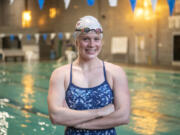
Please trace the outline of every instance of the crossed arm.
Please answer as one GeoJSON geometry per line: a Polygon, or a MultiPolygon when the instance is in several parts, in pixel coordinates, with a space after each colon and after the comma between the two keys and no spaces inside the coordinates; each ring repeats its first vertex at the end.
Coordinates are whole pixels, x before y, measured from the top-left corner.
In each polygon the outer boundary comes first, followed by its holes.
{"type": "MultiPolygon", "coordinates": [[[[120,73],[122,77],[121,76],[119,80],[115,78],[113,86],[115,99],[114,100],[114,105],[111,104],[105,107],[99,109],[85,110],[81,111],[75,110],[70,109],[64,105],[65,98],[64,77],[64,76],[59,74],[63,74],[63,69],[61,69],[53,72],[53,73],[50,80],[50,84],[48,96],[48,105],[49,115],[52,122],[54,124],[62,125],[67,126],[71,126],[76,128],[91,129],[104,129],[114,127],[119,125],[128,123],[130,108],[130,104],[129,93],[127,85],[127,80],[125,75],[124,72],[120,73]]],[[[118,73],[117,76],[119,75],[118,73]]]]}

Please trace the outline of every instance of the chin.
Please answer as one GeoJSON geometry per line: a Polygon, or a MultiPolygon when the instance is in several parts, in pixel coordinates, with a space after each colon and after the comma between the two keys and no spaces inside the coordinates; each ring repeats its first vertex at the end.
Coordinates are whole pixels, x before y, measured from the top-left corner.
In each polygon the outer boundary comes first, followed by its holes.
{"type": "Polygon", "coordinates": [[[95,56],[86,56],[85,59],[87,60],[91,60],[97,57],[97,55],[95,56]]]}
{"type": "Polygon", "coordinates": [[[83,56],[81,57],[87,60],[90,60],[95,58],[99,55],[95,54],[91,55],[93,54],[89,55],[91,54],[83,56]]]}

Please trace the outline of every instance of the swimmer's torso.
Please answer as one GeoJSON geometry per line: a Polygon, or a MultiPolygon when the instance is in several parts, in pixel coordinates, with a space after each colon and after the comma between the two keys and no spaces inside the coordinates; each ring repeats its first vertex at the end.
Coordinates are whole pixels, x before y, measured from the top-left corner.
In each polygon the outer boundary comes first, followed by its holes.
{"type": "MultiPolygon", "coordinates": [[[[71,66],[70,80],[69,85],[66,91],[66,97],[65,95],[66,102],[69,108],[76,110],[82,110],[97,109],[105,106],[109,104],[113,103],[114,97],[113,92],[106,78],[106,73],[105,68],[103,63],[104,78],[105,78],[103,82],[100,84],[96,86],[88,88],[83,88],[78,86],[73,83],[72,82],[72,68],[71,66]]],[[[92,130],[80,129],[76,129],[71,127],[67,127],[66,132],[65,134],[68,135],[116,135],[116,132],[114,128],[99,130],[92,130]]]]}

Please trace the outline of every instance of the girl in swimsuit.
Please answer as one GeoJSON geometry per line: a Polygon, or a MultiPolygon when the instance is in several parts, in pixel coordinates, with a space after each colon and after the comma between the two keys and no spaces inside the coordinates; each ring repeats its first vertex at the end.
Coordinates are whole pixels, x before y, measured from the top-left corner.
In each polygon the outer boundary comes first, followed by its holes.
{"type": "Polygon", "coordinates": [[[53,124],[66,126],[65,135],[116,135],[115,127],[121,125],[128,124],[129,120],[130,110],[130,96],[128,88],[128,84],[126,75],[122,68],[109,62],[105,62],[98,58],[98,54],[100,53],[102,46],[103,30],[100,24],[97,19],[91,16],[86,16],[81,18],[77,23],[75,29],[74,38],[75,36],[76,47],[78,51],[78,56],[76,60],[70,64],[62,66],[54,70],[51,76],[50,81],[48,96],[48,103],[49,115],[50,119],[53,124]]]}

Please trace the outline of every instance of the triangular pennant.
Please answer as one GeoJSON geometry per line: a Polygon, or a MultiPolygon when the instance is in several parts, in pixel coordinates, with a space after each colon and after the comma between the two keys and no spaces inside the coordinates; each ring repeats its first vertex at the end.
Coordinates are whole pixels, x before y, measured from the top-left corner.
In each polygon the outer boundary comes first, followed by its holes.
{"type": "Polygon", "coordinates": [[[63,38],[63,33],[61,31],[58,35],[59,39],[62,40],[63,38]]]}
{"type": "Polygon", "coordinates": [[[116,0],[107,0],[109,1],[109,5],[112,7],[116,7],[118,3],[118,1],[116,0]]]}
{"type": "Polygon", "coordinates": [[[136,0],[130,0],[131,7],[133,12],[134,12],[136,5],[136,0]]]}
{"type": "Polygon", "coordinates": [[[151,0],[153,10],[155,13],[156,3],[157,5],[157,0],[151,0]]]}
{"type": "Polygon", "coordinates": [[[70,1],[71,0],[64,0],[65,5],[65,9],[67,9],[69,7],[70,1]]]}
{"type": "Polygon", "coordinates": [[[87,4],[90,6],[93,6],[95,2],[95,0],[87,0],[87,4]]]}
{"type": "Polygon", "coordinates": [[[175,5],[175,0],[167,0],[169,6],[170,16],[172,16],[174,7],[175,5]]]}
{"type": "Polygon", "coordinates": [[[47,38],[47,34],[43,34],[43,39],[46,40],[47,38]]]}
{"type": "Polygon", "coordinates": [[[20,32],[18,35],[19,40],[22,40],[23,36],[22,32],[21,34],[20,32]]]}
{"type": "Polygon", "coordinates": [[[37,44],[39,42],[39,38],[40,34],[38,33],[37,33],[33,36],[35,36],[35,40],[37,44]]]}
{"type": "Polygon", "coordinates": [[[43,8],[43,7],[45,0],[38,0],[38,3],[41,11],[43,8]]]}
{"type": "Polygon", "coordinates": [[[71,34],[70,32],[66,32],[65,34],[65,38],[68,40],[69,38],[70,40],[71,34]]]}
{"type": "Polygon", "coordinates": [[[56,34],[57,33],[51,33],[50,35],[50,39],[53,40],[55,38],[56,34]]]}
{"type": "Polygon", "coordinates": [[[15,37],[12,33],[10,36],[10,40],[12,41],[16,38],[15,37]]]}
{"type": "Polygon", "coordinates": [[[0,34],[0,38],[4,38],[5,36],[5,34],[0,34]]]}
{"type": "Polygon", "coordinates": [[[31,40],[31,35],[29,34],[27,34],[27,40],[31,40]]]}
{"type": "Polygon", "coordinates": [[[10,0],[9,4],[12,5],[14,1],[15,0],[10,0]]]}

